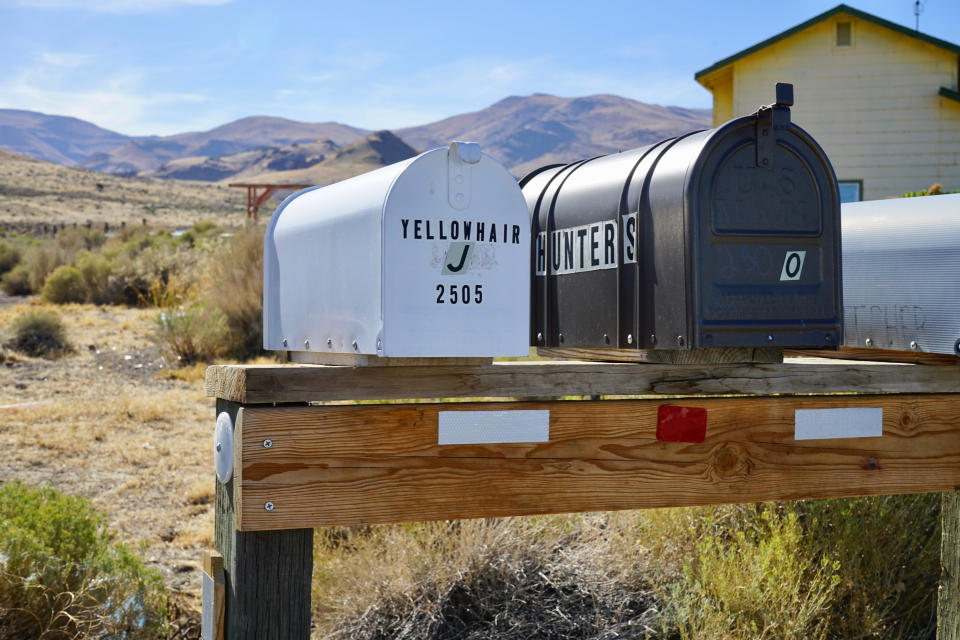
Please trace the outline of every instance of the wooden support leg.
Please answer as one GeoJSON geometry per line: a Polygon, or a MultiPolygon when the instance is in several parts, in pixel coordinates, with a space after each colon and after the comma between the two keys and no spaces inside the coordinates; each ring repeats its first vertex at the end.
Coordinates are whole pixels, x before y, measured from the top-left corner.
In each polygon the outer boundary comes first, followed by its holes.
{"type": "Polygon", "coordinates": [[[937,640],[960,640],[960,491],[942,493],[941,538],[941,575],[938,596],[937,640]]]}
{"type": "MultiPolygon", "coordinates": [[[[223,556],[226,587],[225,640],[308,640],[310,632],[310,593],[312,569],[313,529],[300,529],[260,532],[241,532],[236,530],[233,500],[233,479],[227,484],[216,482],[215,547],[223,556]]],[[[217,399],[217,414],[226,410],[235,421],[240,405],[217,399]]]]}

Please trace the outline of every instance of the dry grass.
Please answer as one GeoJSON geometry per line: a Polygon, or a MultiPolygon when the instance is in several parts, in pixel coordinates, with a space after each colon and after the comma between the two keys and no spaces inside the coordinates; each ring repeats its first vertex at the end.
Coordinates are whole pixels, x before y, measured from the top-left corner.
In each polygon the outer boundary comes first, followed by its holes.
{"type": "Polygon", "coordinates": [[[163,375],[169,370],[152,339],[156,310],[71,304],[58,306],[34,302],[0,307],[0,333],[24,310],[57,310],[63,318],[68,338],[77,349],[56,362],[23,356],[7,357],[0,367],[0,446],[6,453],[0,459],[0,481],[19,479],[33,486],[44,485],[90,498],[95,506],[103,510],[123,541],[147,544],[146,557],[164,571],[169,587],[187,592],[188,600],[198,604],[200,547],[210,546],[212,535],[212,493],[215,486],[209,444],[212,437],[214,403],[204,397],[198,371],[185,375],[163,375]]]}
{"type": "Polygon", "coordinates": [[[315,637],[327,638],[480,639],[647,637],[657,631],[658,605],[645,579],[646,558],[637,552],[635,537],[638,514],[625,513],[459,521],[335,529],[320,532],[315,554],[314,601],[318,626],[315,637]]]}

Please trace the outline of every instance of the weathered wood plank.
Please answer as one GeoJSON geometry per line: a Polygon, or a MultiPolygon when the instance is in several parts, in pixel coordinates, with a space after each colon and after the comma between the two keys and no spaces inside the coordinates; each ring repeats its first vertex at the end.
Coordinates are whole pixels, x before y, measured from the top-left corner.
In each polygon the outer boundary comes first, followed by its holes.
{"type": "Polygon", "coordinates": [[[353,367],[310,365],[219,365],[208,368],[205,390],[207,395],[245,404],[412,398],[456,398],[561,396],[568,395],[687,395],[861,393],[951,393],[960,389],[960,368],[881,363],[874,364],[825,361],[743,365],[658,365],[654,364],[520,361],[470,367],[353,367]]]}
{"type": "MultiPolygon", "coordinates": [[[[232,478],[226,485],[216,480],[215,509],[215,548],[223,557],[226,588],[224,623],[225,639],[230,640],[275,640],[308,639],[310,631],[310,583],[312,571],[312,529],[242,532],[235,529],[234,500],[234,485],[238,479],[232,478]]],[[[228,411],[236,423],[239,406],[219,399],[216,412],[228,411]]]]}
{"type": "Polygon", "coordinates": [[[654,400],[334,406],[295,408],[243,408],[241,416],[243,435],[240,445],[243,482],[235,487],[235,499],[243,504],[242,530],[250,530],[416,520],[445,519],[882,494],[948,490],[960,484],[960,395],[938,396],[851,396],[654,400]],[[550,442],[521,444],[437,445],[438,411],[550,409],[550,442]],[[809,441],[794,441],[794,411],[800,408],[882,407],[884,437],[809,441]],[[656,439],[657,410],[661,405],[673,403],[707,409],[707,436],[703,443],[664,442],[656,439]]]}
{"type": "Polygon", "coordinates": [[[856,361],[891,362],[917,364],[955,366],[960,364],[960,358],[951,354],[947,354],[889,350],[843,346],[834,351],[822,350],[813,351],[793,350],[788,350],[784,353],[789,356],[828,358],[856,361]]]}
{"type": "Polygon", "coordinates": [[[536,350],[539,356],[547,358],[579,359],[603,362],[637,362],[663,364],[732,364],[755,363],[779,363],[783,361],[783,348],[719,348],[676,350],[619,349],[547,347],[540,347],[536,350]]]}

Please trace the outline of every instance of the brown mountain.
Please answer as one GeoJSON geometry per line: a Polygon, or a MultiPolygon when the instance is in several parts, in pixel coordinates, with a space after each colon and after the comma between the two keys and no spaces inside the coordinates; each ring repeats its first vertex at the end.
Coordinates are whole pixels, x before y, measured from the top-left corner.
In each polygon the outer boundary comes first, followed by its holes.
{"type": "Polygon", "coordinates": [[[276,147],[263,147],[238,153],[216,157],[199,156],[175,159],[151,171],[140,173],[146,177],[167,178],[189,180],[214,181],[227,179],[234,180],[243,180],[263,173],[275,171],[287,171],[309,167],[319,163],[337,153],[341,147],[332,141],[325,139],[304,143],[298,143],[276,147]]]}
{"type": "Polygon", "coordinates": [[[328,184],[415,156],[419,152],[389,131],[378,131],[363,139],[341,149],[334,155],[311,167],[292,170],[266,172],[249,178],[253,182],[300,184],[328,184]]]}
{"type": "Polygon", "coordinates": [[[413,146],[426,149],[447,144],[453,140],[467,140],[479,142],[482,149],[510,168],[515,175],[521,175],[534,168],[553,162],[568,162],[591,156],[644,145],[693,130],[711,127],[711,110],[652,105],[612,95],[599,95],[577,98],[562,98],[542,93],[524,97],[511,96],[479,111],[455,116],[431,124],[397,130],[397,134],[413,146]]]}
{"type": "Polygon", "coordinates": [[[182,133],[170,136],[131,140],[123,145],[108,151],[94,154],[83,160],[82,166],[98,171],[116,173],[138,173],[155,169],[166,163],[179,158],[198,157],[220,157],[266,146],[279,146],[313,141],[319,139],[328,139],[339,145],[350,143],[367,134],[365,130],[334,122],[308,123],[267,116],[256,116],[241,119],[203,132],[182,133]]]}
{"type": "Polygon", "coordinates": [[[51,115],[22,110],[0,109],[0,148],[20,154],[65,165],[76,165],[90,154],[110,150],[128,142],[131,137],[101,128],[89,122],[70,117],[51,115]]]}

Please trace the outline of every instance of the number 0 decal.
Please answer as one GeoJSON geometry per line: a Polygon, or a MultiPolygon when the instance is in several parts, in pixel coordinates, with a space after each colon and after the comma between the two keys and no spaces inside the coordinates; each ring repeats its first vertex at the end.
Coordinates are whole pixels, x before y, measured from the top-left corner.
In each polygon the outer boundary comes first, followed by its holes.
{"type": "Polygon", "coordinates": [[[780,278],[780,281],[795,281],[800,279],[804,264],[806,251],[794,250],[786,252],[780,278]]]}

